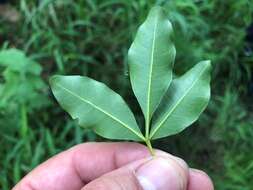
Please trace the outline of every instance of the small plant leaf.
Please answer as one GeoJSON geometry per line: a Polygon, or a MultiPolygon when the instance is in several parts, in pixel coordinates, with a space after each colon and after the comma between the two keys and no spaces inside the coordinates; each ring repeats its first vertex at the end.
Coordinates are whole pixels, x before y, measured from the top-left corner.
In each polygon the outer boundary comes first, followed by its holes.
{"type": "Polygon", "coordinates": [[[4,70],[1,74],[3,81],[1,85],[3,90],[0,93],[0,109],[18,106],[14,109],[18,109],[24,105],[26,105],[28,112],[36,108],[39,108],[49,103],[46,97],[43,93],[47,88],[44,82],[40,76],[42,69],[39,63],[35,61],[30,57],[26,56],[24,52],[18,49],[10,48],[11,49],[0,50],[0,71],[4,70]]]}
{"type": "Polygon", "coordinates": [[[8,69],[16,72],[25,73],[29,73],[34,75],[38,75],[41,73],[42,69],[42,67],[37,63],[30,58],[27,57],[24,52],[18,49],[11,48],[11,49],[4,50],[0,51],[0,66],[8,67],[8,69]]]}
{"type": "Polygon", "coordinates": [[[110,89],[104,84],[94,80],[87,77],[75,76],[59,76],[59,75],[51,78],[50,82],[53,93],[56,98],[65,111],[66,111],[71,115],[73,119],[78,119],[79,125],[85,128],[91,128],[98,134],[106,138],[115,139],[121,139],[130,140],[141,141],[145,140],[135,120],[134,116],[120,95],[119,95],[110,89]]]}
{"type": "Polygon", "coordinates": [[[160,7],[155,7],[151,9],[145,22],[139,28],[134,41],[131,46],[128,53],[128,62],[129,66],[130,78],[133,90],[137,98],[142,110],[146,120],[149,123],[153,113],[159,104],[159,103],[166,91],[169,86],[172,79],[172,69],[174,61],[175,55],[175,49],[174,45],[171,41],[172,30],[172,26],[162,8],[160,7]]]}
{"type": "Polygon", "coordinates": [[[182,76],[174,80],[173,81],[161,103],[154,117],[151,128],[150,139],[155,139],[160,138],[178,133],[182,131],[196,120],[207,105],[210,97],[210,74],[211,66],[210,61],[202,61],[197,64],[191,69],[182,76]]]}

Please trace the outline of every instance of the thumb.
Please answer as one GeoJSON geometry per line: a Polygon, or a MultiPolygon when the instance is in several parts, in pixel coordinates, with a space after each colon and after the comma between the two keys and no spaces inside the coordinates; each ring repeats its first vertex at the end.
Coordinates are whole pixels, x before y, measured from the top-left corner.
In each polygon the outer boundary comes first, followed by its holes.
{"type": "Polygon", "coordinates": [[[159,157],[155,157],[148,159],[140,160],[118,169],[102,176],[91,182],[85,186],[82,190],[127,190],[186,190],[188,174],[188,168],[185,162],[178,158],[169,155],[167,156],[159,157]]]}

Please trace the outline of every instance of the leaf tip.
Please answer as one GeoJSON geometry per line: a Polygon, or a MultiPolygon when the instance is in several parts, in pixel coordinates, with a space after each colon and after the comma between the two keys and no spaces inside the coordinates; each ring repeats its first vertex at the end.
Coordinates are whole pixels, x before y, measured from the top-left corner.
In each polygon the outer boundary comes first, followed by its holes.
{"type": "Polygon", "coordinates": [[[156,5],[152,7],[150,11],[150,12],[155,11],[163,11],[165,9],[163,7],[159,5],[156,5]]]}
{"type": "Polygon", "coordinates": [[[200,64],[204,65],[204,66],[206,69],[207,70],[210,72],[211,72],[212,68],[211,60],[204,60],[200,62],[202,63],[200,64]]]}
{"type": "Polygon", "coordinates": [[[211,64],[211,60],[204,60],[201,62],[209,67],[213,66],[211,64]]]}
{"type": "Polygon", "coordinates": [[[157,6],[152,7],[149,13],[149,16],[152,17],[155,15],[163,14],[164,12],[164,8],[162,8],[162,7],[157,5],[157,6]]]}

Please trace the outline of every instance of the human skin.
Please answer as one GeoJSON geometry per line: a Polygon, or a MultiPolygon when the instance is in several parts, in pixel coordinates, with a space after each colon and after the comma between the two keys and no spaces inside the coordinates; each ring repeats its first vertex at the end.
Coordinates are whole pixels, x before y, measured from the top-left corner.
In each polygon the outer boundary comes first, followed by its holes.
{"type": "Polygon", "coordinates": [[[181,159],[159,150],[156,150],[156,157],[151,157],[146,147],[137,143],[85,143],[73,147],[51,158],[37,167],[21,180],[12,190],[96,190],[154,190],[212,190],[214,189],[211,181],[207,174],[199,170],[189,168],[187,164],[181,159]]]}

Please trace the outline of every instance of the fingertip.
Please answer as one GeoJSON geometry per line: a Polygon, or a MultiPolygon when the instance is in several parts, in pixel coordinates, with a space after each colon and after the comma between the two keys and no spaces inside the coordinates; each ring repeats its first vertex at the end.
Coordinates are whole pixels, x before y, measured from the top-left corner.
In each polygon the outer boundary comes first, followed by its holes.
{"type": "Polygon", "coordinates": [[[143,189],[147,190],[152,189],[157,189],[162,190],[169,189],[173,190],[186,189],[188,177],[188,167],[182,167],[181,163],[179,161],[171,157],[157,156],[150,160],[149,160],[140,166],[136,171],[136,176],[139,182],[143,189]]]}
{"type": "Polygon", "coordinates": [[[209,190],[214,190],[213,182],[212,181],[210,177],[203,171],[195,169],[190,169],[189,175],[189,179],[188,188],[190,190],[204,190],[202,189],[209,190]]]}
{"type": "Polygon", "coordinates": [[[181,167],[186,168],[188,168],[188,164],[181,158],[168,153],[161,150],[155,149],[155,154],[161,157],[169,158],[174,160],[178,162],[181,166],[181,167]]]}

